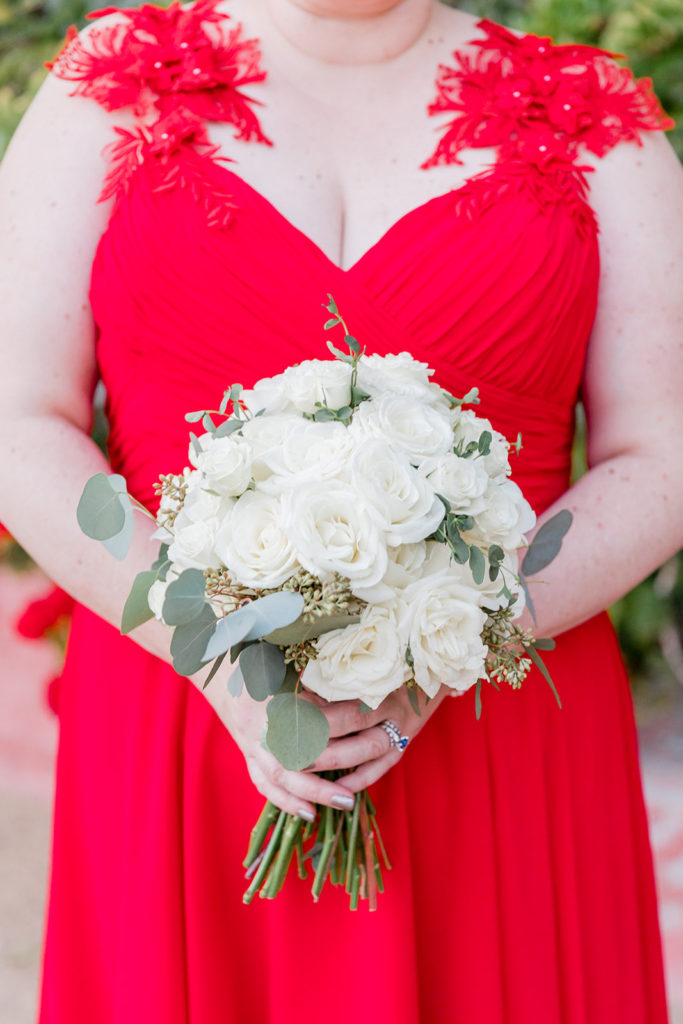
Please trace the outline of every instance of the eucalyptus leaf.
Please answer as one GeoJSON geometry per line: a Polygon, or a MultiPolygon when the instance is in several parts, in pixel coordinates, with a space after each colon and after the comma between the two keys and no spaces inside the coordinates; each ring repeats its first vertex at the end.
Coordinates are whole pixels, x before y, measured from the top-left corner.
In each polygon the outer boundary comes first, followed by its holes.
{"type": "Polygon", "coordinates": [[[417,692],[415,687],[412,686],[407,688],[407,693],[409,702],[415,714],[419,717],[421,717],[421,714],[417,692]]]}
{"type": "Polygon", "coordinates": [[[475,709],[476,719],[480,720],[482,712],[482,703],[481,696],[482,682],[481,678],[477,680],[475,688],[475,709]]]}
{"type": "Polygon", "coordinates": [[[329,303],[325,307],[328,311],[337,316],[338,312],[338,308],[336,303],[332,295],[329,292],[328,295],[329,303]]]}
{"type": "Polygon", "coordinates": [[[554,695],[560,710],[562,707],[561,700],[546,666],[542,659],[534,647],[535,646],[529,646],[526,650],[530,657],[545,679],[550,687],[554,695]]]}
{"type": "Polygon", "coordinates": [[[231,696],[239,697],[242,692],[244,683],[244,679],[238,662],[228,680],[228,691],[231,696]]]}
{"type": "Polygon", "coordinates": [[[152,618],[153,614],[148,603],[148,596],[151,586],[157,579],[157,572],[153,569],[137,573],[122,612],[121,633],[126,636],[135,628],[152,618]]]}
{"type": "Polygon", "coordinates": [[[323,330],[329,330],[336,326],[339,322],[338,317],[334,317],[328,320],[327,320],[323,327],[323,330]]]}
{"type": "Polygon", "coordinates": [[[173,626],[183,625],[192,621],[200,614],[206,602],[205,593],[205,580],[203,572],[198,569],[185,569],[178,578],[170,583],[166,590],[162,611],[163,618],[166,623],[173,626]]]}
{"type": "Polygon", "coordinates": [[[525,601],[533,620],[535,626],[537,625],[537,621],[534,604],[530,592],[529,586],[523,578],[520,578],[520,582],[525,596],[525,601]]]}
{"type": "Polygon", "coordinates": [[[361,700],[359,703],[359,709],[362,714],[370,713],[373,709],[361,700]]]}
{"type": "Polygon", "coordinates": [[[286,646],[315,638],[335,629],[339,629],[356,624],[360,621],[360,616],[340,612],[332,615],[318,618],[310,622],[305,622],[300,618],[288,626],[283,627],[265,635],[264,639],[279,646],[286,646]]]}
{"type": "Polygon", "coordinates": [[[185,414],[185,420],[190,423],[195,423],[201,421],[205,414],[204,410],[190,412],[185,414]]]}
{"type": "Polygon", "coordinates": [[[334,411],[326,407],[322,407],[315,412],[314,416],[315,422],[328,422],[336,420],[337,417],[334,411]]]}
{"type": "Polygon", "coordinates": [[[554,650],[556,646],[555,640],[551,638],[540,638],[534,640],[533,645],[537,650],[550,651],[554,650]]]}
{"type": "Polygon", "coordinates": [[[490,431],[486,430],[483,431],[478,440],[478,449],[480,454],[484,456],[489,454],[492,440],[492,435],[490,431]]]}
{"type": "Polygon", "coordinates": [[[360,353],[360,345],[356,338],[352,336],[347,334],[344,339],[349,348],[354,354],[359,355],[360,353]]]}
{"type": "Polygon", "coordinates": [[[573,518],[572,513],[567,509],[562,509],[542,526],[536,534],[524,557],[521,568],[524,576],[533,576],[548,566],[558,554],[561,548],[563,539],[572,524],[573,518]]]}
{"type": "Polygon", "coordinates": [[[220,668],[226,656],[225,653],[215,660],[211,669],[202,686],[203,690],[207,688],[210,683],[213,679],[220,668]]]}
{"type": "Polygon", "coordinates": [[[205,430],[210,433],[215,434],[216,430],[216,426],[211,416],[207,413],[205,413],[202,419],[202,424],[205,430]]]}
{"type": "Polygon", "coordinates": [[[256,617],[252,611],[250,604],[240,608],[221,619],[218,623],[205,652],[205,660],[210,660],[226,652],[235,645],[244,640],[256,621],[256,617]]]}
{"type": "Polygon", "coordinates": [[[169,543],[162,543],[160,546],[158,556],[150,568],[156,572],[160,572],[169,562],[168,557],[169,543]]]}
{"type": "Polygon", "coordinates": [[[247,691],[252,698],[257,701],[262,701],[275,694],[279,691],[285,678],[286,670],[283,651],[271,644],[262,641],[246,647],[240,655],[239,664],[247,691]]]}
{"type": "Polygon", "coordinates": [[[267,595],[252,602],[244,607],[256,616],[254,624],[244,639],[249,640],[256,640],[268,635],[274,631],[289,626],[297,621],[303,610],[304,602],[303,597],[299,593],[288,591],[282,591],[267,595]]]}
{"type": "Polygon", "coordinates": [[[486,568],[486,560],[481,550],[473,544],[469,550],[469,563],[474,581],[477,585],[483,584],[486,568]]]}
{"type": "Polygon", "coordinates": [[[119,561],[123,561],[127,557],[134,534],[135,530],[135,526],[133,508],[128,498],[127,494],[123,495],[119,494],[118,497],[124,510],[124,523],[122,529],[114,536],[101,541],[106,550],[119,561]]]}
{"type": "Polygon", "coordinates": [[[238,419],[227,419],[217,427],[214,435],[216,439],[229,436],[236,431],[242,428],[243,422],[238,419]]]}
{"type": "Polygon", "coordinates": [[[268,725],[266,736],[266,742],[269,750],[287,770],[300,771],[311,765],[326,747],[329,737],[329,723],[322,711],[309,701],[301,698],[295,694],[283,693],[273,697],[267,707],[268,725]]]}
{"type": "Polygon", "coordinates": [[[193,621],[175,628],[171,642],[171,652],[173,659],[173,666],[176,672],[181,675],[191,675],[198,671],[208,661],[213,659],[206,656],[206,650],[210,640],[217,627],[217,620],[211,607],[207,602],[200,613],[193,621]]]}
{"type": "Polygon", "coordinates": [[[114,537],[123,529],[126,521],[125,509],[121,499],[121,493],[105,473],[97,473],[87,481],[77,507],[77,520],[82,531],[89,537],[101,541],[114,537]]]}

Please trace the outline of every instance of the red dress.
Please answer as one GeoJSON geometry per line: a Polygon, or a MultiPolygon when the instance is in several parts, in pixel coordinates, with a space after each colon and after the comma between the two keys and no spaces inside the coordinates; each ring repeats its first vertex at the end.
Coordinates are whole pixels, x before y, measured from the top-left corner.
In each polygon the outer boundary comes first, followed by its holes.
{"type": "MultiPolygon", "coordinates": [[[[655,893],[629,686],[606,614],[562,635],[548,662],[564,704],[561,712],[542,678],[532,675],[520,692],[486,690],[482,720],[475,721],[474,699],[448,700],[374,792],[393,866],[377,913],[349,912],[342,894],[327,890],[314,906],[307,884],[291,877],[276,902],[242,906],[244,842],[263,801],[250,781],[240,752],[205,700],[188,682],[84,608],[76,610],[62,687],[52,874],[40,1021],[45,1024],[287,1024],[309,1017],[333,1024],[351,1020],[430,1024],[665,1024],[666,1014],[655,893]]],[[[465,147],[496,146],[495,167],[405,215],[345,273],[262,196],[215,156],[206,121],[230,121],[242,138],[267,143],[242,88],[263,78],[258,50],[210,0],[191,8],[127,10],[121,24],[69,42],[54,71],[107,108],[135,107],[138,128],[117,131],[105,193],[117,200],[93,266],[91,302],[99,333],[97,353],[108,397],[111,460],[138,498],[152,505],[154,480],[186,464],[188,410],[212,404],[229,382],[251,382],[321,352],[321,300],[331,291],[358,336],[375,352],[407,350],[436,369],[437,381],[456,394],[478,384],[484,413],[508,436],[524,435],[514,476],[539,511],[568,488],[574,409],[595,309],[599,269],[596,230],[580,156],[583,146],[597,154],[667,123],[649,89],[595,49],[518,36],[482,21],[478,40],[437,72],[436,110],[454,113],[432,161],[454,162],[465,147]]]]}

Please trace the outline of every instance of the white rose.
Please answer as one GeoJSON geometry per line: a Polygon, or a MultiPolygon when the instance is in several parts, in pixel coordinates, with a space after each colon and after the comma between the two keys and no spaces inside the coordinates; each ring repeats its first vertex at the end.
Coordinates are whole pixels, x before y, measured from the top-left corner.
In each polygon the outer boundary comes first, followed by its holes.
{"type": "Polygon", "coordinates": [[[316,659],[309,661],[303,673],[302,681],[305,687],[330,701],[358,699],[374,709],[392,692],[401,686],[412,675],[405,659],[406,644],[401,641],[395,614],[392,609],[382,605],[373,605],[364,610],[360,623],[326,633],[314,642],[319,652],[316,659]]]}
{"type": "Polygon", "coordinates": [[[256,588],[277,588],[299,569],[293,549],[283,528],[283,510],[281,498],[250,490],[237,499],[231,514],[220,527],[216,539],[216,551],[223,564],[239,583],[256,588]]]}
{"type": "Polygon", "coordinates": [[[363,402],[356,411],[349,429],[359,442],[365,438],[374,437],[386,441],[395,449],[405,454],[413,464],[419,465],[427,458],[442,455],[453,448],[453,434],[447,413],[411,398],[387,393],[369,401],[363,402]]]}
{"type": "Polygon", "coordinates": [[[451,452],[437,458],[426,460],[419,469],[426,476],[434,491],[446,498],[454,511],[465,514],[475,514],[484,507],[483,497],[489,482],[489,477],[480,459],[459,457],[451,452]]]}
{"type": "Polygon", "coordinates": [[[288,367],[283,374],[285,388],[288,399],[297,410],[311,414],[316,412],[316,402],[328,406],[332,409],[338,409],[349,404],[351,396],[350,390],[352,369],[350,365],[338,360],[308,360],[297,365],[288,367]]]}
{"type": "Polygon", "coordinates": [[[473,685],[483,673],[487,650],[480,637],[487,616],[478,606],[479,594],[472,588],[461,584],[444,573],[429,576],[406,588],[402,595],[402,612],[399,624],[401,634],[407,637],[413,661],[413,674],[418,685],[432,698],[442,684],[463,692],[473,685]]]}
{"type": "Polygon", "coordinates": [[[373,587],[354,587],[354,592],[356,596],[372,604],[393,601],[396,596],[396,592],[402,590],[421,576],[422,567],[426,557],[427,549],[427,543],[423,540],[416,543],[405,544],[387,548],[388,562],[386,571],[381,581],[373,587]]]}
{"type": "Polygon", "coordinates": [[[306,481],[330,479],[342,477],[354,449],[354,442],[344,424],[334,422],[316,423],[299,419],[296,426],[288,430],[280,445],[263,454],[261,460],[272,474],[261,488],[276,494],[289,487],[297,487],[306,481]]]}
{"type": "Polygon", "coordinates": [[[255,383],[253,389],[246,389],[241,392],[240,399],[253,415],[262,412],[273,414],[292,411],[292,407],[283,373],[270,378],[263,378],[255,383]]]}
{"type": "Polygon", "coordinates": [[[232,436],[216,438],[210,435],[208,441],[202,444],[202,453],[197,456],[197,466],[204,476],[207,486],[223,495],[236,497],[243,493],[251,481],[252,471],[252,451],[250,445],[243,439],[232,436]]]}
{"type": "Polygon", "coordinates": [[[178,569],[196,568],[203,569],[220,567],[220,560],[215,551],[216,534],[219,526],[219,519],[215,516],[204,520],[192,521],[183,509],[177,518],[173,528],[174,536],[168,551],[168,557],[178,569]]]}
{"type": "Polygon", "coordinates": [[[327,579],[335,572],[349,579],[358,586],[372,586],[384,576],[387,564],[386,541],[375,513],[362,503],[356,490],[340,482],[321,481],[304,484],[286,495],[284,502],[285,508],[284,527],[300,562],[307,570],[323,579],[327,579]]]}
{"type": "Polygon", "coordinates": [[[455,445],[461,445],[464,450],[470,442],[477,442],[484,431],[489,431],[492,436],[489,455],[483,456],[475,455],[474,458],[481,461],[489,477],[495,478],[508,476],[511,472],[508,455],[510,446],[506,438],[493,428],[489,420],[478,416],[471,410],[458,407],[451,412],[453,425],[455,445]]]}
{"type": "Polygon", "coordinates": [[[245,422],[241,429],[242,437],[251,446],[253,460],[252,467],[253,478],[258,482],[268,478],[272,474],[267,462],[267,457],[271,451],[279,449],[291,430],[296,429],[302,422],[301,416],[297,413],[282,413],[269,415],[259,416],[245,422]]]}
{"type": "Polygon", "coordinates": [[[416,360],[407,351],[396,354],[361,356],[358,366],[358,384],[362,390],[374,397],[386,392],[408,396],[417,400],[432,404],[442,400],[442,391],[430,382],[430,377],[434,372],[427,364],[416,360]]]}
{"type": "Polygon", "coordinates": [[[471,543],[479,543],[487,547],[492,544],[497,544],[506,549],[515,549],[525,544],[525,534],[535,526],[536,516],[517,485],[507,478],[500,483],[492,482],[484,495],[484,509],[476,515],[473,529],[464,534],[464,538],[471,543]]]}
{"type": "Polygon", "coordinates": [[[351,473],[354,484],[365,500],[377,510],[386,533],[388,544],[393,546],[420,541],[433,533],[443,519],[444,506],[436,496],[430,483],[413,468],[405,455],[392,449],[385,441],[371,438],[365,441],[355,452],[351,464],[351,473]]]}

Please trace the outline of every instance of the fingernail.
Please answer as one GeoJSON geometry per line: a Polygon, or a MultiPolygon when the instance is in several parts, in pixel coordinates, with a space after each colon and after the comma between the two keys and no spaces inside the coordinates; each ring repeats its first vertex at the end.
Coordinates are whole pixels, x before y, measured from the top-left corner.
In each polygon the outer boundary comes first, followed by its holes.
{"type": "Polygon", "coordinates": [[[352,810],[354,806],[354,798],[351,796],[334,795],[331,799],[331,804],[339,808],[347,810],[352,810]]]}
{"type": "Polygon", "coordinates": [[[297,816],[309,822],[314,822],[316,817],[314,813],[304,808],[297,809],[297,816]]]}

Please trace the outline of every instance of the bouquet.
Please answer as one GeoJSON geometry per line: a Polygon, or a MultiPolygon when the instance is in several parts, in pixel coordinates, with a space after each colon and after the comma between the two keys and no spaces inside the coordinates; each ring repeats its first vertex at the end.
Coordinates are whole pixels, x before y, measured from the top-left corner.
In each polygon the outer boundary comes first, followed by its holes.
{"type": "MultiPolygon", "coordinates": [[[[310,767],[327,745],[330,730],[325,715],[305,694],[310,691],[329,701],[357,699],[364,710],[376,709],[388,694],[404,686],[417,714],[419,692],[432,699],[444,684],[456,695],[474,687],[476,716],[480,717],[482,682],[520,687],[534,661],[556,691],[537,651],[552,647],[515,624],[529,595],[517,557],[536,516],[510,476],[510,443],[468,407],[479,402],[476,389],[458,399],[431,381],[433,371],[404,352],[383,357],[367,354],[350,332],[330,295],[325,330],[343,329],[345,350],[327,342],[333,359],[304,361],[245,390],[238,383],[225,390],[218,409],[187,413],[188,422],[201,424],[202,433],[190,433],[189,464],[182,472],[159,477],[155,536],[162,544],[153,567],[137,576],[123,611],[122,632],[127,633],[154,615],[172,629],[171,650],[175,671],[186,676],[213,662],[205,686],[228,656],[235,665],[227,686],[233,695],[245,688],[256,701],[268,701],[265,745],[287,770],[310,767]]],[[[370,796],[357,793],[352,812],[324,807],[313,824],[267,803],[254,829],[245,862],[249,884],[244,901],[278,894],[294,856],[302,878],[312,866],[315,900],[327,880],[346,887],[353,909],[364,896],[373,910],[383,882],[381,861],[389,867],[370,796]]],[[[128,494],[121,476],[97,474],[85,486],[77,512],[81,528],[123,558],[131,541],[133,507],[145,509],[128,494]]],[[[536,573],[556,555],[572,515],[563,511],[541,529],[525,556],[524,573],[536,573]]]]}

